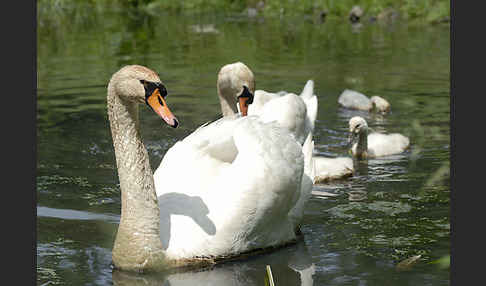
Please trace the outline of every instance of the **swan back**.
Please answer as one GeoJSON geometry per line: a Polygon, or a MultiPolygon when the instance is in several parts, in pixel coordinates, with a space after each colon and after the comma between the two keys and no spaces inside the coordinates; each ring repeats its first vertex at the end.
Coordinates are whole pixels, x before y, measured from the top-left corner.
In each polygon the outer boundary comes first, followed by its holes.
{"type": "Polygon", "coordinates": [[[364,110],[371,110],[373,107],[372,103],[368,97],[363,94],[353,90],[345,89],[341,94],[338,99],[338,103],[344,107],[353,109],[364,110]]]}
{"type": "Polygon", "coordinates": [[[315,165],[316,173],[316,182],[325,182],[325,181],[338,179],[350,176],[354,173],[353,159],[346,157],[329,158],[318,156],[314,156],[315,165]]]}
{"type": "Polygon", "coordinates": [[[159,167],[154,174],[161,211],[161,227],[168,229],[165,236],[161,231],[162,240],[167,242],[167,256],[174,258],[209,255],[213,256],[233,254],[253,249],[277,245],[296,239],[291,222],[287,217],[290,210],[299,199],[304,168],[304,156],[302,148],[288,132],[273,122],[269,123],[261,122],[256,116],[245,116],[231,120],[224,118],[201,128],[196,133],[177,143],[167,151],[159,167]],[[175,197],[188,198],[194,205],[183,204],[183,200],[172,199],[175,197]],[[223,151],[226,155],[221,155],[217,150],[223,151]]]}
{"type": "Polygon", "coordinates": [[[313,94],[314,84],[313,80],[308,80],[299,97],[295,94],[282,91],[277,93],[272,93],[261,90],[255,91],[254,102],[248,107],[248,115],[259,115],[264,122],[276,121],[293,134],[299,143],[304,144],[308,134],[313,132],[317,115],[317,96],[313,94]]]}
{"type": "Polygon", "coordinates": [[[281,95],[274,93],[267,92],[263,90],[256,90],[254,94],[254,99],[253,103],[249,105],[248,110],[248,115],[261,115],[263,111],[263,108],[265,104],[272,100],[280,97],[281,95]]]}
{"type": "Polygon", "coordinates": [[[292,134],[299,143],[303,144],[307,135],[311,130],[311,124],[308,122],[306,105],[300,97],[293,93],[289,93],[285,95],[274,99],[266,103],[263,108],[260,117],[263,122],[268,122],[275,121],[279,123],[281,127],[285,128],[292,134]]]}
{"type": "Polygon", "coordinates": [[[347,108],[354,109],[369,111],[373,109],[382,113],[386,113],[391,110],[391,106],[389,102],[385,99],[379,96],[373,96],[370,98],[363,94],[353,90],[345,89],[341,94],[338,99],[338,103],[342,106],[347,108]]]}
{"type": "Polygon", "coordinates": [[[387,134],[376,133],[372,133],[368,135],[368,154],[377,157],[395,154],[401,153],[407,149],[409,145],[409,138],[401,134],[397,133],[387,134]]]}
{"type": "Polygon", "coordinates": [[[366,157],[378,157],[400,153],[407,149],[410,143],[409,138],[401,134],[396,133],[390,134],[385,134],[373,132],[369,134],[368,131],[369,129],[365,119],[356,115],[355,117],[351,118],[349,122],[349,133],[359,136],[358,142],[353,145],[351,150],[352,150],[353,155],[357,155],[361,156],[361,152],[367,152],[366,157]]]}

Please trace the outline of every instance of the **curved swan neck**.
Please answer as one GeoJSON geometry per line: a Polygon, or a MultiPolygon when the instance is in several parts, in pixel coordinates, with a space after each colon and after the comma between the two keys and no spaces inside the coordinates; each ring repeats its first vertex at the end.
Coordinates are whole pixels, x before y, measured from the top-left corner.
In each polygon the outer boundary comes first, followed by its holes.
{"type": "Polygon", "coordinates": [[[141,139],[139,130],[138,107],[137,103],[128,102],[119,97],[115,92],[113,87],[109,85],[107,98],[109,119],[116,159],[121,192],[121,218],[113,249],[112,257],[116,268],[140,271],[155,267],[160,267],[164,254],[160,239],[159,210],[152,172],[147,151],[141,139]]]}
{"type": "Polygon", "coordinates": [[[221,93],[224,92],[218,87],[218,96],[220,101],[221,107],[221,109],[223,117],[230,116],[237,114],[238,114],[236,97],[232,96],[225,96],[221,93]]]}
{"type": "Polygon", "coordinates": [[[237,107],[238,101],[237,97],[242,94],[245,85],[252,94],[255,90],[255,85],[254,76],[251,70],[246,65],[241,62],[235,62],[237,63],[228,64],[222,67],[218,73],[217,86],[217,91],[221,106],[223,117],[238,114],[238,109],[237,107]]]}

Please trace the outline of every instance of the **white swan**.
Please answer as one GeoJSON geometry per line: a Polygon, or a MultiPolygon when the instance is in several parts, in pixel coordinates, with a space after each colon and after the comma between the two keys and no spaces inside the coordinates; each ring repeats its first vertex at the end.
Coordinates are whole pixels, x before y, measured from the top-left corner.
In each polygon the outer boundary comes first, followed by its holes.
{"type": "Polygon", "coordinates": [[[342,106],[347,108],[354,109],[369,111],[375,109],[382,113],[386,113],[390,111],[391,107],[390,103],[382,97],[377,96],[373,96],[369,98],[363,94],[353,90],[345,89],[341,94],[338,99],[338,103],[342,106]]]}
{"type": "MultiPolygon", "coordinates": [[[[222,66],[218,74],[217,87],[223,118],[208,125],[204,125],[168,150],[161,163],[154,174],[157,194],[160,199],[172,191],[161,186],[169,184],[177,189],[184,188],[184,194],[201,197],[208,209],[208,217],[220,231],[216,234],[208,232],[209,227],[205,228],[187,216],[172,215],[166,222],[171,222],[170,238],[162,235],[162,241],[168,241],[167,253],[174,255],[227,255],[229,251],[236,253],[283,243],[293,240],[295,236],[288,233],[288,226],[297,233],[303,214],[303,206],[310,195],[313,183],[313,169],[312,158],[313,142],[310,133],[299,151],[305,160],[303,166],[300,158],[277,155],[298,143],[286,129],[282,128],[273,120],[266,122],[256,116],[238,117],[238,108],[244,116],[249,108],[248,101],[252,102],[255,86],[253,72],[244,64],[222,66]],[[240,228],[254,228],[258,226],[267,230],[261,229],[254,233],[258,238],[250,238],[238,233],[240,228]],[[259,212],[265,207],[265,218],[254,219],[255,212],[259,212]],[[273,209],[282,199],[286,203],[277,210],[273,209]],[[242,236],[241,241],[235,240],[235,235],[242,236]],[[189,243],[195,238],[199,243],[189,243]],[[264,226],[268,223],[273,226],[264,226]]],[[[294,149],[290,154],[296,155],[294,149]]]]}
{"type": "MultiPolygon", "coordinates": [[[[296,240],[295,223],[290,212],[297,203],[305,180],[304,169],[312,167],[307,159],[307,166],[302,146],[284,129],[273,123],[264,123],[252,116],[241,117],[234,115],[202,127],[168,150],[155,174],[157,185],[150,167],[148,155],[140,136],[138,114],[138,103],[146,103],[170,125],[177,128],[178,122],[165,103],[166,90],[156,73],[145,67],[133,65],[124,67],[113,75],[108,85],[107,106],[121,190],[121,217],[112,252],[114,268],[136,271],[150,271],[190,265],[210,264],[267,249],[283,246],[296,240]]],[[[312,153],[312,140],[304,145],[307,156],[312,153]]],[[[244,87],[230,87],[239,92],[232,96],[244,94],[244,87]]]]}
{"type": "Polygon", "coordinates": [[[353,144],[351,151],[354,156],[361,158],[367,158],[378,157],[401,153],[407,149],[410,143],[409,138],[401,134],[396,133],[390,134],[383,134],[374,132],[369,134],[369,128],[365,119],[356,115],[349,120],[349,130],[350,134],[349,141],[350,142],[357,138],[358,142],[353,144]]]}
{"type": "Polygon", "coordinates": [[[241,62],[236,62],[222,66],[218,74],[217,88],[223,116],[228,117],[238,113],[238,109],[243,116],[248,115],[258,116],[260,121],[265,122],[275,122],[292,134],[297,141],[303,146],[303,150],[305,157],[305,167],[302,182],[301,193],[298,201],[289,213],[292,223],[297,233],[300,233],[299,226],[303,216],[305,204],[311,196],[312,187],[314,182],[315,172],[312,156],[312,152],[314,148],[314,143],[312,140],[312,133],[317,112],[317,98],[313,93],[314,83],[311,79],[307,82],[300,96],[282,91],[277,94],[268,93],[262,90],[255,90],[255,85],[254,74],[248,66],[241,62]]]}

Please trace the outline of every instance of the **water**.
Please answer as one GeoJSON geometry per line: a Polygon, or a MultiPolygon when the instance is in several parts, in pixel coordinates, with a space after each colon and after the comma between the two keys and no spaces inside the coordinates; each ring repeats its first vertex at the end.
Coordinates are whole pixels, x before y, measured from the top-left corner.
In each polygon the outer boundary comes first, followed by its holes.
{"type": "Polygon", "coordinates": [[[448,285],[450,271],[431,263],[450,253],[450,184],[448,175],[450,150],[449,45],[449,26],[410,26],[404,23],[381,24],[375,23],[354,27],[346,22],[329,22],[318,24],[303,19],[253,19],[222,15],[188,16],[73,7],[64,14],[46,13],[38,6],[37,76],[37,285],[264,285],[265,265],[271,265],[276,285],[448,285]],[[123,65],[135,63],[147,66],[157,71],[169,90],[168,102],[181,123],[180,128],[170,130],[147,108],[140,108],[142,133],[153,168],[157,167],[168,148],[200,125],[218,117],[220,113],[215,84],[218,70],[223,65],[238,60],[245,62],[255,72],[257,88],[273,91],[285,90],[299,93],[308,79],[314,79],[319,105],[315,134],[315,153],[329,157],[346,156],[347,122],[351,116],[362,115],[376,131],[403,133],[411,138],[411,149],[400,155],[355,162],[356,174],[349,179],[315,186],[313,195],[307,205],[302,230],[305,237],[298,244],[269,254],[232,262],[200,271],[142,276],[115,271],[111,268],[111,251],[119,219],[120,195],[114,154],[106,111],[106,86],[111,75],[123,65]],[[370,96],[379,94],[392,104],[392,112],[384,116],[339,108],[337,97],[346,88],[357,90],[370,96]],[[395,267],[401,260],[422,254],[420,261],[407,271],[397,271],[395,267]],[[218,32],[196,33],[193,25],[212,25],[218,32]]]}

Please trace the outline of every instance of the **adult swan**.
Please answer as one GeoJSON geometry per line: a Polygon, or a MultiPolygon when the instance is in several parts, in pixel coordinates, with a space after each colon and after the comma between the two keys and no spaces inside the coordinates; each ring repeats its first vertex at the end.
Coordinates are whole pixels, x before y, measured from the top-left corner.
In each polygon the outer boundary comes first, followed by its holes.
{"type": "MultiPolygon", "coordinates": [[[[138,113],[138,103],[146,103],[172,127],[177,127],[178,121],[171,113],[165,101],[167,93],[157,74],[144,66],[133,65],[122,68],[112,76],[108,86],[107,104],[121,190],[121,217],[111,257],[115,268],[133,271],[149,271],[162,270],[175,267],[207,265],[288,244],[296,240],[293,222],[288,214],[298,200],[303,182],[304,162],[303,149],[290,134],[275,123],[263,123],[251,116],[226,118],[202,127],[183,140],[175,144],[167,153],[157,171],[160,179],[156,190],[147,152],[140,136],[138,113]],[[171,168],[162,168],[165,163],[171,168]]],[[[239,96],[245,98],[249,85],[239,86],[239,96]]],[[[245,105],[245,99],[239,102],[245,105]]]]}

